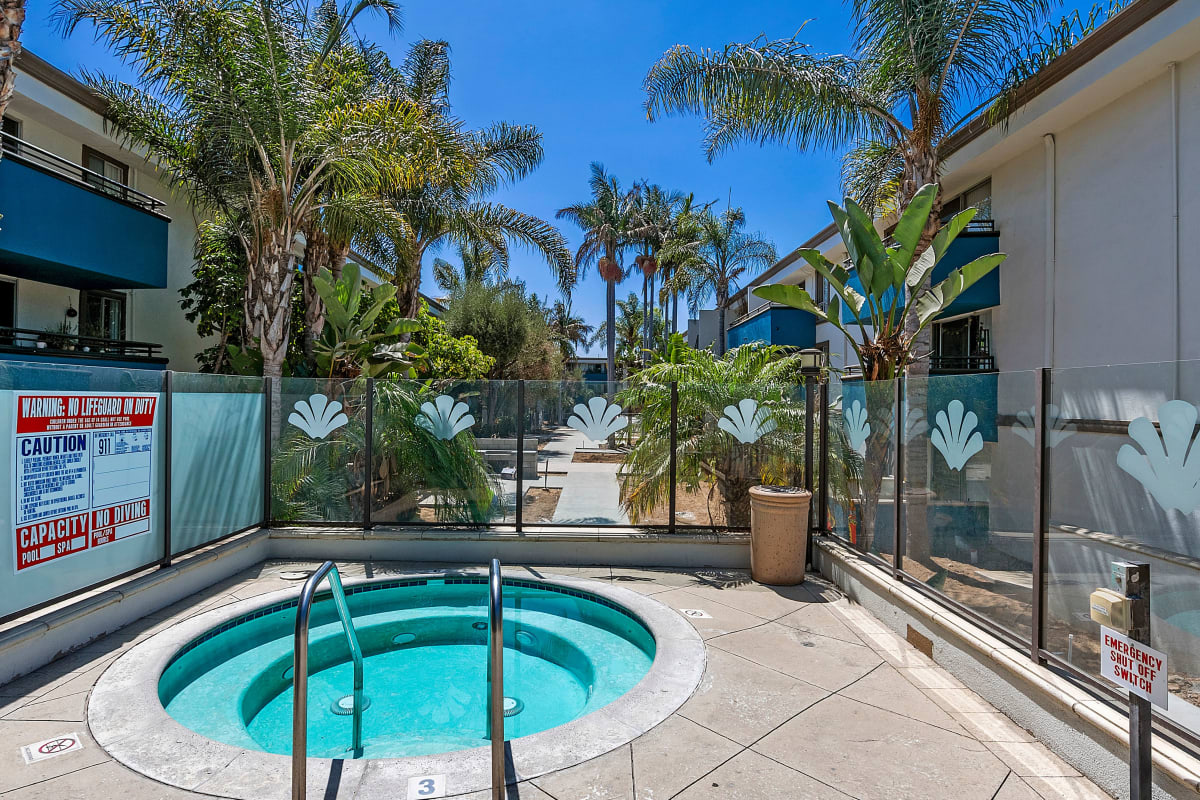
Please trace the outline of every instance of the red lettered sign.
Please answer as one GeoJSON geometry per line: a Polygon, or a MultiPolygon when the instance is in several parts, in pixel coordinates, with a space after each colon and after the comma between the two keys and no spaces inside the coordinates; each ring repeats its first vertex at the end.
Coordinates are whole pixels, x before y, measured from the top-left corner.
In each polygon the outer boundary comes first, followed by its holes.
{"type": "Polygon", "coordinates": [[[14,392],[14,502],[16,571],[20,571],[131,536],[150,531],[152,473],[152,438],[157,396],[153,394],[54,393],[14,392]]]}
{"type": "Polygon", "coordinates": [[[1167,668],[1167,655],[1114,630],[1101,626],[1101,675],[1111,681],[1158,706],[1166,708],[1168,703],[1167,668]]]}

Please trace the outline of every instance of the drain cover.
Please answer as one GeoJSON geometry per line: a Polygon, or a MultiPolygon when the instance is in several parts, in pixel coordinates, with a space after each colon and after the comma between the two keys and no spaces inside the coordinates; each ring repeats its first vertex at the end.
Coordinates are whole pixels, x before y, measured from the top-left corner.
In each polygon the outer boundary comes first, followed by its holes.
{"type": "MultiPolygon", "coordinates": [[[[346,695],[333,702],[330,710],[337,715],[348,716],[354,713],[354,695],[346,695]]],[[[369,708],[372,700],[364,695],[362,710],[364,711],[369,708]]]]}
{"type": "Polygon", "coordinates": [[[526,647],[535,647],[538,643],[538,639],[534,633],[525,630],[521,630],[515,633],[515,638],[518,643],[526,647]]]}
{"type": "Polygon", "coordinates": [[[520,699],[515,697],[505,696],[503,700],[503,711],[504,717],[511,717],[520,713],[524,708],[524,703],[520,699]]]}
{"type": "Polygon", "coordinates": [[[286,571],[279,573],[279,578],[286,581],[300,581],[305,580],[312,575],[312,571],[298,570],[291,571],[286,571]]]}
{"type": "Polygon", "coordinates": [[[472,623],[472,627],[477,630],[486,630],[488,627],[488,623],[481,621],[472,623]]]}

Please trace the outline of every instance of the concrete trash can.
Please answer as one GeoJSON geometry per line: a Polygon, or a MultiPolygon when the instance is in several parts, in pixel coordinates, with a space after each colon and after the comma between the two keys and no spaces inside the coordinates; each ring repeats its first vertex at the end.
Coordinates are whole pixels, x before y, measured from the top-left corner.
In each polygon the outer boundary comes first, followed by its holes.
{"type": "Polygon", "coordinates": [[[796,487],[754,486],[749,489],[751,508],[751,569],[753,581],[771,585],[794,585],[803,583],[809,530],[809,511],[812,493],[796,487]]]}

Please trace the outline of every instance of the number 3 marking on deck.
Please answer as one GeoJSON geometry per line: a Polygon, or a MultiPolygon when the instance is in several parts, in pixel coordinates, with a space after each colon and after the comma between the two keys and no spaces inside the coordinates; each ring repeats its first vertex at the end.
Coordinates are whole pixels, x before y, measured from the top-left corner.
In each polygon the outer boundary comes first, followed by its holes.
{"type": "Polygon", "coordinates": [[[428,798],[438,798],[445,797],[445,775],[432,775],[410,778],[408,784],[408,800],[424,800],[428,798]]]}

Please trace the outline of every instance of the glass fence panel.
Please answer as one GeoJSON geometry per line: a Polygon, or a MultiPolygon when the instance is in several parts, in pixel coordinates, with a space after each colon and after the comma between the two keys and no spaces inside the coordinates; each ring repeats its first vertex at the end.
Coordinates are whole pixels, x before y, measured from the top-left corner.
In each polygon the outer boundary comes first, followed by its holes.
{"type": "Polygon", "coordinates": [[[271,453],[272,519],[282,522],[361,524],[365,463],[366,379],[345,381],[308,378],[283,378],[274,382],[271,403],[271,453]]]}
{"type": "Polygon", "coordinates": [[[264,461],[262,449],[265,399],[263,378],[226,375],[176,373],[172,375],[171,487],[171,540],[173,553],[182,552],[261,522],[264,515],[263,499],[264,461]]]}
{"type": "Polygon", "coordinates": [[[372,475],[372,521],[376,524],[437,524],[456,525],[511,524],[515,521],[518,382],[514,381],[429,381],[389,380],[375,381],[374,440],[372,475]]]}
{"type": "MultiPolygon", "coordinates": [[[[665,520],[666,502],[643,506],[635,505],[648,487],[642,486],[640,469],[628,470],[635,457],[655,457],[645,448],[663,444],[642,441],[640,424],[629,402],[626,383],[584,380],[580,381],[526,381],[525,386],[525,451],[533,451],[532,470],[526,467],[523,524],[581,526],[626,525],[639,514],[648,520],[657,514],[665,520]]],[[[669,427],[660,433],[669,436],[669,427]]]]}
{"type": "Polygon", "coordinates": [[[1049,415],[1050,526],[1048,548],[1046,647],[1084,671],[1099,673],[1099,630],[1090,618],[1089,595],[1095,588],[1111,587],[1112,561],[1148,562],[1151,566],[1152,645],[1168,654],[1169,716],[1193,731],[1200,731],[1200,535],[1200,490],[1196,434],[1197,408],[1200,403],[1200,361],[1054,370],[1049,415]]]}
{"type": "Polygon", "coordinates": [[[1034,372],[964,374],[907,379],[904,384],[904,468],[903,571],[1026,640],[1031,635],[1032,615],[1035,450],[1032,444],[1038,374],[1034,372]]]}
{"type": "Polygon", "coordinates": [[[859,378],[834,378],[830,387],[831,418],[830,425],[830,508],[834,533],[862,552],[870,552],[890,560],[894,547],[894,529],[895,381],[864,381],[859,378]]]}
{"type": "Polygon", "coordinates": [[[742,359],[724,363],[706,379],[689,377],[679,384],[678,440],[676,445],[678,484],[676,526],[701,527],[719,530],[746,531],[750,524],[750,488],[756,485],[803,486],[805,406],[803,386],[798,384],[799,372],[768,372],[762,369],[771,357],[766,352],[746,353],[742,359]]]}
{"type": "Polygon", "coordinates": [[[0,453],[11,478],[0,482],[0,505],[11,540],[0,548],[0,574],[6,575],[0,598],[0,616],[7,616],[160,560],[164,550],[163,511],[163,372],[54,364],[50,365],[5,361],[0,362],[0,430],[6,431],[0,453]]]}

